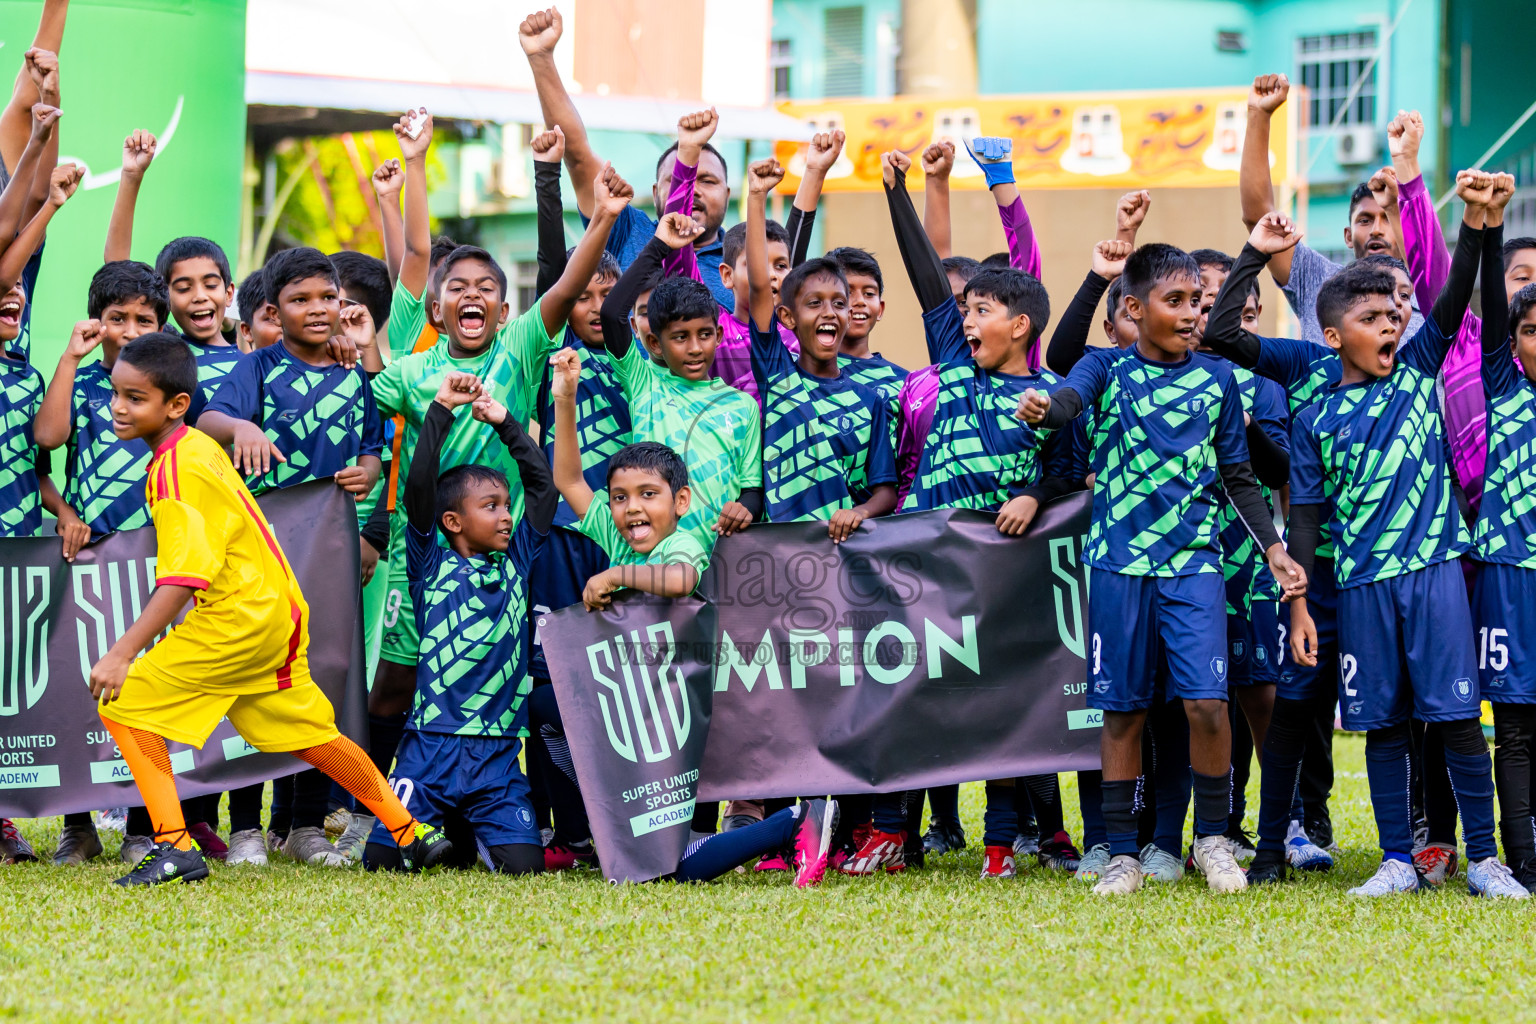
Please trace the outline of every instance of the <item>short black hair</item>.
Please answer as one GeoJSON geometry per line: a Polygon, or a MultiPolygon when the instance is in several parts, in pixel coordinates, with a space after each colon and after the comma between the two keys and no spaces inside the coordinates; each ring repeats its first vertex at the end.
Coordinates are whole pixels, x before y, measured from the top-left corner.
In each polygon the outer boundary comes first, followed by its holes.
{"type": "Polygon", "coordinates": [[[806,282],[815,277],[826,277],[834,279],[842,284],[845,294],[847,293],[847,282],[841,267],[837,261],[824,256],[806,260],[792,269],[786,276],[780,286],[779,304],[793,309],[800,293],[806,282]]]}
{"type": "Polygon", "coordinates": [[[93,276],[88,291],[88,314],[91,319],[99,319],[108,306],[128,302],[141,298],[154,308],[159,325],[164,326],[168,315],[168,299],[166,282],[154,269],[141,262],[128,260],[106,262],[93,276]]]}
{"type": "Polygon", "coordinates": [[[1360,258],[1357,262],[1369,266],[1373,266],[1389,270],[1397,270],[1409,275],[1411,281],[1412,278],[1407,265],[1404,261],[1387,253],[1372,253],[1360,258]]]}
{"type": "MultiPolygon", "coordinates": [[[[623,269],[612,253],[605,249],[600,253],[597,267],[592,278],[603,280],[616,280],[623,274],[623,269]]],[[[576,248],[574,246],[567,249],[566,254],[567,263],[573,258],[576,248]]]]}
{"type": "MultiPolygon", "coordinates": [[[[730,179],[727,162],[721,153],[710,143],[704,143],[703,151],[713,154],[720,162],[723,172],[722,179],[728,183],[730,179]]],[[[658,178],[662,167],[667,158],[678,150],[678,144],[675,140],[662,153],[658,158],[655,173],[658,178]]]]}
{"type": "Polygon", "coordinates": [[[1367,264],[1362,260],[1349,264],[1327,280],[1319,290],[1316,302],[1316,315],[1321,327],[1338,329],[1349,309],[1373,295],[1382,295],[1395,298],[1397,285],[1391,273],[1378,266],[1367,264]]]}
{"type": "Polygon", "coordinates": [[[507,476],[499,470],[480,464],[466,464],[450,468],[439,475],[436,489],[437,519],[440,523],[442,515],[449,511],[459,511],[472,485],[480,482],[496,484],[505,487],[509,487],[507,476]]]}
{"type": "Polygon", "coordinates": [[[178,263],[195,258],[206,257],[214,262],[226,285],[231,284],[232,276],[228,259],[224,251],[217,243],[200,236],[184,236],[175,239],[163,247],[156,259],[155,270],[169,284],[174,266],[178,263]]]}
{"type": "Polygon", "coordinates": [[[161,391],[168,400],[180,394],[196,395],[198,385],[197,362],[189,346],[180,335],[160,331],[141,336],[129,342],[119,353],[118,360],[134,367],[147,376],[153,386],[161,391]]]}
{"type": "Polygon", "coordinates": [[[271,300],[267,290],[265,274],[263,270],[259,269],[250,273],[239,286],[237,292],[237,306],[240,319],[248,328],[253,326],[256,313],[271,300]]]}
{"type": "MultiPolygon", "coordinates": [[[[1508,317],[1509,330],[1512,338],[1521,321],[1532,308],[1536,306],[1536,284],[1528,284],[1515,293],[1509,304],[1508,317]]],[[[1535,245],[1525,247],[1536,249],[1535,245]]],[[[1522,239],[1527,242],[1532,239],[1522,239]]]]}
{"type": "Polygon", "coordinates": [[[1351,194],[1348,210],[1351,222],[1354,214],[1361,202],[1368,198],[1372,198],[1372,193],[1370,188],[1368,182],[1362,182],[1355,187],[1351,194]]]}
{"type": "Polygon", "coordinates": [[[344,292],[353,292],[368,310],[376,330],[384,330],[391,309],[392,291],[387,265],[382,260],[364,253],[344,250],[331,254],[329,258],[337,276],[338,284],[344,292]]]}
{"type": "Polygon", "coordinates": [[[1524,236],[1519,236],[1504,240],[1501,251],[1504,265],[1506,271],[1512,263],[1515,253],[1525,249],[1531,249],[1536,250],[1536,237],[1524,236]]]}
{"type": "Polygon", "coordinates": [[[1022,271],[1010,268],[983,270],[968,281],[962,294],[986,297],[1006,306],[1009,316],[1027,315],[1030,322],[1030,334],[1025,342],[1032,343],[1040,336],[1048,323],[1050,315],[1049,299],[1045,288],[1038,279],[1022,271]]]}
{"type": "Polygon", "coordinates": [[[614,474],[620,469],[636,469],[656,474],[670,487],[674,495],[690,484],[685,461],[676,451],[667,445],[652,440],[628,444],[610,457],[607,470],[607,480],[611,483],[614,474]]]}
{"type": "Polygon", "coordinates": [[[436,291],[440,291],[444,282],[454,266],[458,263],[467,260],[478,260],[486,264],[498,283],[503,301],[507,298],[507,279],[504,271],[488,251],[480,247],[471,245],[460,245],[443,258],[439,270],[436,291]]]}
{"type": "Polygon", "coordinates": [[[827,252],[826,257],[836,261],[846,277],[853,274],[871,278],[876,282],[878,291],[883,295],[883,278],[879,263],[872,253],[864,249],[850,246],[842,246],[827,252]]]}
{"type": "Polygon", "coordinates": [[[1011,267],[1011,257],[1009,253],[1005,252],[1000,252],[989,255],[979,262],[982,269],[1006,269],[1011,267]]]}
{"type": "MultiPolygon", "coordinates": [[[[745,222],[740,222],[726,231],[723,239],[721,260],[726,265],[734,268],[745,247],[747,226],[745,222]]],[[[768,243],[782,243],[787,249],[789,245],[789,237],[785,228],[775,220],[767,219],[765,226],[765,232],[768,243]]]]}
{"type": "Polygon", "coordinates": [[[1186,277],[1199,282],[1199,266],[1191,255],[1178,247],[1164,243],[1149,243],[1136,249],[1127,260],[1123,275],[1124,283],[1122,287],[1125,294],[1144,302],[1157,281],[1171,278],[1186,277]]]}
{"type": "Polygon", "coordinates": [[[310,247],[296,247],[281,251],[270,258],[263,268],[269,300],[276,304],[283,288],[292,282],[315,278],[326,280],[339,288],[337,274],[330,260],[317,249],[310,247]]]}
{"type": "Polygon", "coordinates": [[[970,257],[962,256],[953,256],[942,259],[941,263],[946,274],[959,274],[967,281],[981,271],[982,267],[980,262],[970,257]]]}
{"type": "Polygon", "coordinates": [[[433,238],[429,255],[429,278],[426,296],[435,296],[441,283],[445,258],[460,246],[457,242],[445,235],[440,235],[433,238]]]}
{"type": "Polygon", "coordinates": [[[1119,305],[1125,294],[1125,279],[1123,273],[1110,282],[1105,294],[1106,310],[1106,316],[1110,321],[1114,319],[1119,305]]]}
{"type": "Polygon", "coordinates": [[[1230,273],[1234,264],[1233,258],[1224,252],[1210,248],[1192,250],[1189,255],[1193,258],[1200,268],[1217,267],[1224,273],[1230,273]]]}
{"type": "Polygon", "coordinates": [[[681,321],[699,319],[714,320],[718,317],[720,308],[713,295],[705,285],[689,277],[667,276],[657,283],[650,295],[646,313],[651,332],[659,336],[670,324],[681,321]]]}

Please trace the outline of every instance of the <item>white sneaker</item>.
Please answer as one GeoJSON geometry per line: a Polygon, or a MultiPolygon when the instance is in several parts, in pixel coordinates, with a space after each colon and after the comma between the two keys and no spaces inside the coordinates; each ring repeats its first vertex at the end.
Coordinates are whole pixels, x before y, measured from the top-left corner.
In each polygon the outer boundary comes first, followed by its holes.
{"type": "Polygon", "coordinates": [[[1235,858],[1232,841],[1220,835],[1198,837],[1194,842],[1193,855],[1196,868],[1204,874],[1211,891],[1220,893],[1243,892],[1247,887],[1246,876],[1235,858]]]}
{"type": "Polygon", "coordinates": [[[1127,895],[1135,892],[1140,888],[1142,880],[1142,871],[1140,862],[1136,857],[1128,855],[1118,855],[1112,857],[1091,892],[1098,895],[1127,895]]]}
{"type": "Polygon", "coordinates": [[[120,859],[125,863],[131,866],[136,866],[155,846],[153,838],[146,836],[125,835],[120,847],[120,859]]]}
{"type": "Polygon", "coordinates": [[[1140,861],[1145,880],[1149,882],[1166,883],[1176,883],[1184,877],[1185,869],[1178,857],[1164,850],[1152,842],[1141,850],[1140,861]]]}
{"type": "Polygon", "coordinates": [[[368,837],[376,825],[376,818],[371,815],[354,813],[346,829],[335,845],[335,852],[347,858],[351,863],[361,863],[368,837]]]}
{"type": "Polygon", "coordinates": [[[1289,866],[1297,870],[1314,871],[1330,871],[1334,865],[1334,860],[1331,854],[1311,841],[1300,822],[1294,820],[1289,823],[1285,845],[1286,860],[1289,866]]]}
{"type": "Polygon", "coordinates": [[[120,834],[125,833],[128,811],[128,807],[117,807],[100,812],[97,821],[98,830],[110,830],[120,834]]]}
{"type": "Polygon", "coordinates": [[[1509,868],[1495,857],[1489,857],[1483,860],[1473,862],[1469,865],[1467,874],[1469,889],[1473,896],[1493,898],[1528,899],[1531,895],[1515,877],[1509,868]]]}
{"type": "Polygon", "coordinates": [[[306,864],[329,867],[346,867],[352,864],[345,856],[338,854],[333,846],[326,838],[323,828],[309,826],[292,829],[283,847],[283,852],[293,860],[306,864]]]}
{"type": "Polygon", "coordinates": [[[231,835],[225,861],[225,865],[249,865],[257,867],[265,867],[268,863],[266,843],[263,830],[259,828],[235,832],[231,835]]]}
{"type": "Polygon", "coordinates": [[[1418,876],[1411,864],[1396,859],[1384,859],[1373,876],[1362,884],[1347,891],[1348,895],[1366,897],[1380,897],[1402,892],[1413,892],[1419,889],[1418,876]]]}
{"type": "Polygon", "coordinates": [[[1110,861],[1110,848],[1108,843],[1094,845],[1084,855],[1074,876],[1077,881],[1086,882],[1097,882],[1110,861]]]}

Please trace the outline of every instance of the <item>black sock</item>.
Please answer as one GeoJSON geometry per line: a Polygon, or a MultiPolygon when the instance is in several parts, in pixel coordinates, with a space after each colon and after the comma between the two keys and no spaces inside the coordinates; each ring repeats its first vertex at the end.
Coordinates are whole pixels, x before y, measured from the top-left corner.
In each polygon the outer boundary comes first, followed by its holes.
{"type": "Polygon", "coordinates": [[[1140,808],[1141,778],[1130,780],[1105,780],[1102,784],[1102,798],[1103,816],[1112,856],[1127,855],[1136,856],[1138,852],[1136,818],[1140,808]]]}
{"type": "Polygon", "coordinates": [[[1531,814],[1533,749],[1536,745],[1536,705],[1497,703],[1494,707],[1495,735],[1494,768],[1500,815],[1499,827],[1506,860],[1514,870],[1536,859],[1536,837],[1532,833],[1531,814]]]}
{"type": "Polygon", "coordinates": [[[94,822],[89,811],[80,813],[63,815],[63,828],[82,828],[89,827],[94,828],[94,822]]]}
{"type": "Polygon", "coordinates": [[[259,830],[261,826],[261,812],[265,783],[257,783],[252,785],[229,791],[229,810],[231,834],[242,831],[259,830]]]}
{"type": "Polygon", "coordinates": [[[1231,804],[1231,779],[1230,772],[1212,776],[1192,771],[1195,815],[1194,832],[1195,837],[1224,834],[1228,826],[1231,804]]]}
{"type": "Polygon", "coordinates": [[[369,756],[379,771],[386,779],[390,777],[396,752],[403,735],[408,714],[402,712],[398,715],[384,716],[369,714],[369,756]]]}

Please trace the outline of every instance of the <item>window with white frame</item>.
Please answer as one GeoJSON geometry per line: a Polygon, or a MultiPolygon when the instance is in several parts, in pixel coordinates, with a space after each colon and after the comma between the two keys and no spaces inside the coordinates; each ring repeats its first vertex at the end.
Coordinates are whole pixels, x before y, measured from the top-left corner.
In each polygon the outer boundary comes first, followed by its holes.
{"type": "Polygon", "coordinates": [[[1299,37],[1296,44],[1297,82],[1308,89],[1308,124],[1316,128],[1323,128],[1333,124],[1336,118],[1340,125],[1373,125],[1377,119],[1377,90],[1379,63],[1375,61],[1378,37],[1375,28],[1354,31],[1299,37]]]}
{"type": "Polygon", "coordinates": [[[519,314],[531,308],[538,300],[536,285],[537,281],[538,265],[536,261],[516,261],[512,267],[511,279],[509,283],[509,292],[516,296],[516,313],[519,314]]]}
{"type": "Polygon", "coordinates": [[[775,99],[789,99],[791,95],[791,72],[793,53],[791,39],[774,39],[770,45],[770,62],[772,93],[775,99]]]}

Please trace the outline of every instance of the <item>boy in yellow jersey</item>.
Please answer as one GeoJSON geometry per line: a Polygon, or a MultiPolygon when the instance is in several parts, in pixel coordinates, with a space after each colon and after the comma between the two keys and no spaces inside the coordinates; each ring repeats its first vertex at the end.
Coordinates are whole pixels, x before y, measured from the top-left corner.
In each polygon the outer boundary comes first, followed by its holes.
{"type": "Polygon", "coordinates": [[[212,439],[182,422],[197,386],[197,364],[184,340],[164,332],[142,336],[123,348],[113,369],[112,425],[119,439],[143,438],[152,449],[147,492],[158,543],[157,586],[143,612],[90,673],[91,693],[101,701],[101,716],[131,770],[153,824],[155,846],[118,885],[129,886],[206,878],[208,865],[185,829],[165,739],[201,746],[224,716],[258,750],[291,753],[331,776],[374,813],[396,841],[407,869],[420,869],[441,862],[452,850],[439,828],[416,821],[403,807],[363,751],[337,731],[332,705],[308,674],[309,609],[274,533],[222,449],[212,439]],[[197,603],[180,624],[172,625],[193,597],[197,603]]]}

